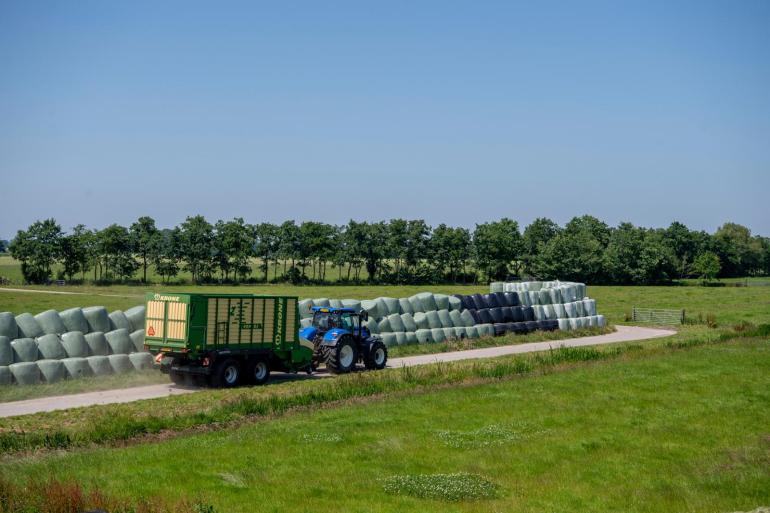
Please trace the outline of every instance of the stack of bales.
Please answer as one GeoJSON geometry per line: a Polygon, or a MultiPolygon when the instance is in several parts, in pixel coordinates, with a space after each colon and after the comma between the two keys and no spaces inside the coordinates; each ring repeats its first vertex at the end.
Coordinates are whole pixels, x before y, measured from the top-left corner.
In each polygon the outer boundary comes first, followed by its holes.
{"type": "Polygon", "coordinates": [[[517,294],[513,292],[496,292],[487,294],[461,295],[455,296],[460,300],[462,305],[475,321],[477,330],[481,330],[490,335],[500,336],[509,333],[523,334],[536,330],[551,331],[560,328],[557,321],[538,314],[537,310],[532,306],[522,302],[517,294]]]}
{"type": "Polygon", "coordinates": [[[529,282],[515,282],[509,283],[495,282],[490,285],[491,295],[498,296],[515,294],[520,304],[532,308],[535,320],[543,320],[556,321],[559,329],[564,330],[592,327],[602,327],[606,325],[605,316],[597,314],[595,299],[587,298],[585,284],[572,282],[550,281],[542,282],[533,281],[529,282]]]}
{"type": "Polygon", "coordinates": [[[8,312],[0,312],[0,384],[22,384],[49,383],[86,376],[111,374],[152,367],[153,363],[152,355],[144,351],[144,336],[145,306],[138,306],[124,312],[119,310],[109,313],[103,306],[75,308],[60,312],[50,310],[34,315],[25,313],[15,316],[8,312]]]}
{"type": "Polygon", "coordinates": [[[303,326],[309,326],[313,306],[344,307],[367,312],[370,317],[365,326],[374,334],[378,334],[388,347],[407,344],[441,342],[448,340],[471,338],[493,334],[493,332],[477,329],[475,321],[469,313],[464,311],[460,300],[453,296],[423,292],[407,298],[380,297],[372,300],[337,300],[324,298],[303,300],[299,303],[303,326]]]}

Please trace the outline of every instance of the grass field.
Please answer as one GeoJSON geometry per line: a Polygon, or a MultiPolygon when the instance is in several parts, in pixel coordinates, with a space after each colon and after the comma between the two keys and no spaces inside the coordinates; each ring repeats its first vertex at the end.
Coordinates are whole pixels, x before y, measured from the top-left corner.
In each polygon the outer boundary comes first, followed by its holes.
{"type": "Polygon", "coordinates": [[[0,465],[0,473],[18,480],[43,476],[73,479],[110,493],[132,498],[156,494],[175,498],[201,495],[220,512],[259,511],[475,512],[504,511],[612,511],[641,512],[684,511],[712,512],[745,511],[770,503],[770,345],[765,339],[735,339],[730,342],[678,350],[635,351],[622,358],[575,365],[542,375],[380,398],[323,410],[314,409],[234,428],[126,447],[89,448],[20,458],[6,457],[0,465]],[[490,499],[446,501],[473,490],[490,492],[490,499]],[[409,494],[436,496],[426,500],[409,494]],[[482,478],[481,488],[472,485],[482,478]]]}

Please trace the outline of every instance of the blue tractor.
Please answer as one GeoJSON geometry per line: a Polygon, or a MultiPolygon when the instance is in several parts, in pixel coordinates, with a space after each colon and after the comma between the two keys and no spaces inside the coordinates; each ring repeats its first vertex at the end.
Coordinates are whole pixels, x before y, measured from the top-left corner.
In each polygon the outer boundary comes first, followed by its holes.
{"type": "Polygon", "coordinates": [[[380,337],[371,334],[368,328],[363,324],[368,318],[368,312],[358,312],[350,308],[312,307],[313,313],[312,325],[300,330],[300,337],[313,343],[313,352],[312,369],[317,368],[323,362],[328,370],[334,373],[346,373],[353,370],[358,362],[363,362],[366,369],[381,369],[385,367],[387,362],[387,349],[380,337]]]}

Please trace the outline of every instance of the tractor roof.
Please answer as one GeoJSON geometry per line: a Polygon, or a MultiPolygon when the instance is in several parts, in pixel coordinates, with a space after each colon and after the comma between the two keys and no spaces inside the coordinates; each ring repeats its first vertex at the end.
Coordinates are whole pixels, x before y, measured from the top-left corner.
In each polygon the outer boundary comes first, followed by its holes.
{"type": "Polygon", "coordinates": [[[357,313],[355,309],[351,308],[341,308],[329,307],[315,306],[311,309],[316,312],[341,313],[357,313]]]}

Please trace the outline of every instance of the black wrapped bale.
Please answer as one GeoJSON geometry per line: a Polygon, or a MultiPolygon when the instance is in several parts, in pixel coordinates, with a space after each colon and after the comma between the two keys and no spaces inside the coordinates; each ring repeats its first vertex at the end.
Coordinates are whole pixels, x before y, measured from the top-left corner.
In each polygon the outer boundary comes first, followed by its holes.
{"type": "Polygon", "coordinates": [[[31,338],[19,338],[11,341],[11,345],[13,352],[13,358],[15,363],[27,363],[36,361],[39,355],[38,350],[38,346],[35,340],[31,338]]]}
{"type": "Polygon", "coordinates": [[[481,294],[474,294],[472,297],[475,307],[478,310],[487,309],[488,307],[487,303],[484,298],[481,294]]]}
{"type": "Polygon", "coordinates": [[[60,317],[65,327],[67,332],[80,332],[84,334],[89,333],[89,327],[81,308],[76,307],[60,312],[60,317]]]}
{"type": "Polygon", "coordinates": [[[486,309],[481,309],[477,310],[478,315],[480,320],[481,320],[481,324],[493,324],[494,322],[492,317],[488,309],[484,308],[486,309]]]}
{"type": "Polygon", "coordinates": [[[495,324],[493,325],[494,331],[494,336],[501,336],[505,335],[507,331],[506,324],[501,323],[499,324],[495,324]]]}
{"type": "Polygon", "coordinates": [[[18,327],[15,318],[12,313],[8,312],[0,312],[0,336],[6,337],[10,340],[14,339],[19,338],[18,327]]]}
{"type": "Polygon", "coordinates": [[[463,315],[467,314],[470,315],[473,320],[473,325],[480,324],[484,323],[481,320],[477,310],[473,309],[471,309],[463,312],[462,316],[463,315]]]}
{"type": "Polygon", "coordinates": [[[517,323],[525,321],[524,316],[524,312],[523,314],[524,307],[518,306],[516,307],[511,307],[511,309],[513,316],[513,322],[517,323]]]}
{"type": "Polygon", "coordinates": [[[65,333],[67,330],[59,314],[56,310],[47,310],[36,315],[35,319],[45,334],[51,334],[55,335],[65,333]]]}
{"type": "Polygon", "coordinates": [[[45,334],[35,317],[28,313],[23,313],[16,316],[15,321],[18,328],[18,338],[29,338],[33,339],[45,334]]]}
{"type": "Polygon", "coordinates": [[[41,359],[50,360],[59,360],[67,357],[67,355],[60,339],[58,335],[54,334],[47,334],[37,339],[38,348],[41,359]]]}
{"type": "Polygon", "coordinates": [[[462,309],[475,309],[476,306],[471,295],[461,295],[459,294],[454,296],[460,299],[462,309]]]}
{"type": "Polygon", "coordinates": [[[544,321],[545,325],[545,330],[549,331],[553,331],[558,329],[559,327],[558,321],[554,319],[551,319],[544,321]]]}
{"type": "Polygon", "coordinates": [[[528,331],[526,324],[527,323],[521,322],[514,322],[513,324],[512,322],[513,331],[517,334],[526,334],[528,331]]]}
{"type": "Polygon", "coordinates": [[[514,292],[506,292],[504,293],[506,301],[506,304],[511,307],[520,306],[520,303],[518,295],[514,292]]]}
{"type": "Polygon", "coordinates": [[[510,323],[514,322],[514,317],[512,307],[507,306],[505,307],[501,307],[502,316],[503,318],[503,322],[510,323]]]}
{"type": "Polygon", "coordinates": [[[489,309],[489,312],[493,321],[493,323],[497,324],[499,323],[503,323],[504,321],[503,319],[502,308],[498,307],[494,307],[489,309]]]}
{"type": "Polygon", "coordinates": [[[524,321],[530,322],[535,320],[534,311],[534,309],[530,306],[526,306],[528,307],[523,307],[522,312],[523,310],[524,321]]]}
{"type": "Polygon", "coordinates": [[[528,321],[524,323],[526,324],[527,331],[534,331],[538,329],[538,326],[537,321],[528,321]]]}
{"type": "Polygon", "coordinates": [[[491,294],[494,296],[498,306],[503,307],[510,306],[506,297],[504,292],[495,292],[491,294]]]}
{"type": "Polygon", "coordinates": [[[488,308],[496,308],[501,306],[503,306],[498,303],[497,299],[494,294],[490,293],[483,296],[485,301],[488,306],[488,308]]]}

